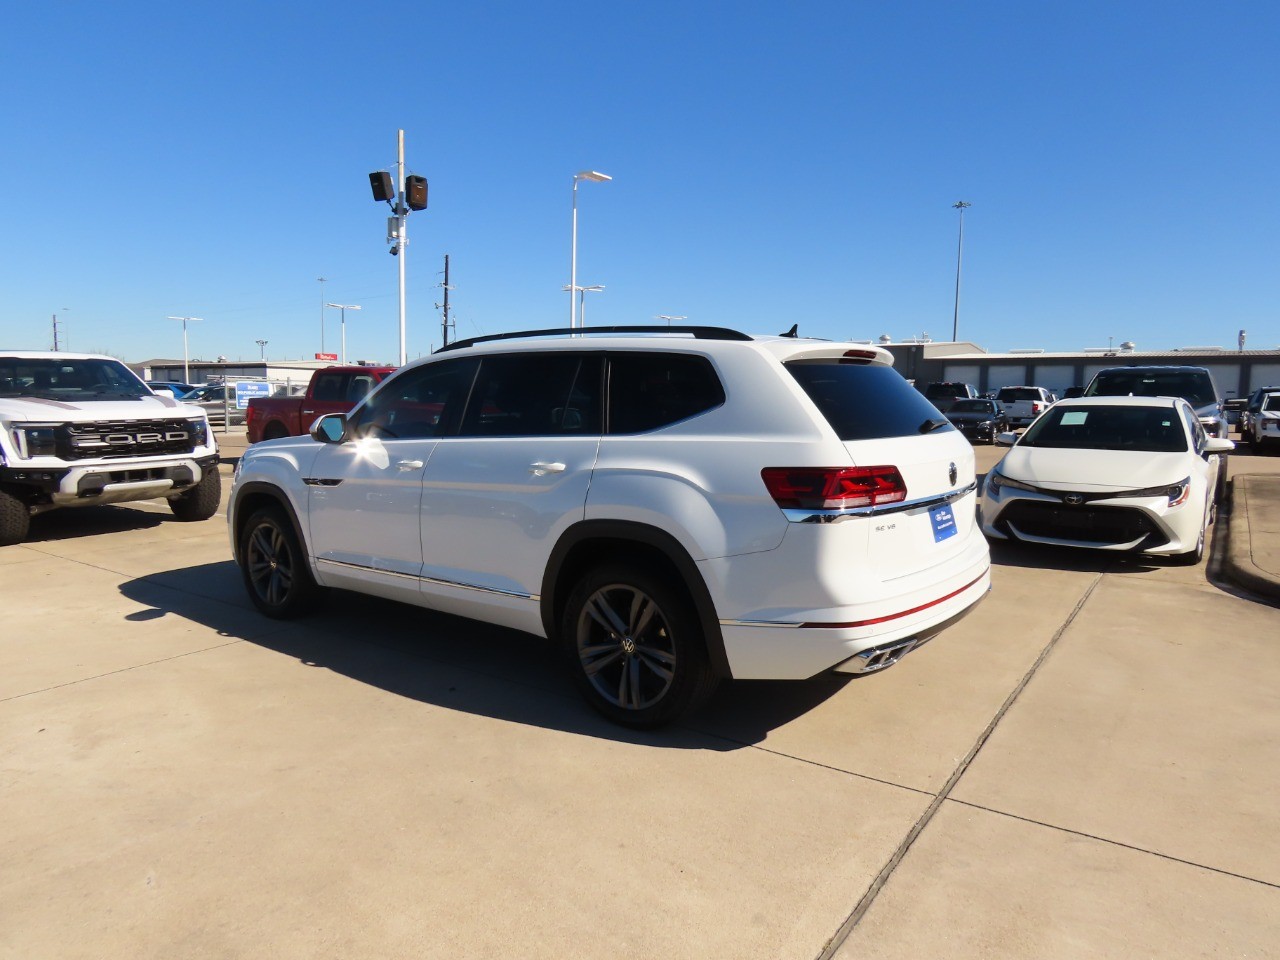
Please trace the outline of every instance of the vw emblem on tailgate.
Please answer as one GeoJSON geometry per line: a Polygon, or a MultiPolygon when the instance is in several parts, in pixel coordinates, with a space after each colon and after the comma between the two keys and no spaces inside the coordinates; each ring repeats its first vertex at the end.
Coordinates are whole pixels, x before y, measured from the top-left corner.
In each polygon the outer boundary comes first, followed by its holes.
{"type": "Polygon", "coordinates": [[[958,472],[956,464],[952,462],[949,467],[949,481],[951,485],[955,485],[958,478],[958,472]]]}
{"type": "Polygon", "coordinates": [[[1084,498],[1081,494],[1075,493],[1064,495],[1063,501],[1066,505],[1077,506],[1083,504],[1084,498]]]}

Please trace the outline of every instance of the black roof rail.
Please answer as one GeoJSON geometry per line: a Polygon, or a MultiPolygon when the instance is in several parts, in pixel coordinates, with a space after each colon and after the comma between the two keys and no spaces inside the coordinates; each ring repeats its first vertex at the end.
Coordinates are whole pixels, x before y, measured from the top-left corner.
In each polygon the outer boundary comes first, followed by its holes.
{"type": "Polygon", "coordinates": [[[747,334],[728,328],[705,326],[626,325],[571,328],[564,327],[510,332],[480,336],[452,342],[436,350],[437,353],[466,348],[481,343],[500,340],[549,336],[584,335],[590,334],[677,333],[690,334],[696,339],[735,341],[750,341],[755,338],[747,334]]]}

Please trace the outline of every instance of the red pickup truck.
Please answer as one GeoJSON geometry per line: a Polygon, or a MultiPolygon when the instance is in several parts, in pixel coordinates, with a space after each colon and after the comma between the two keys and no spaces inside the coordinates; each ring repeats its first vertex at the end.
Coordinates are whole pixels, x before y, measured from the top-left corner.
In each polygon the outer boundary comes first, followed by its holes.
{"type": "Polygon", "coordinates": [[[299,397],[254,398],[249,401],[246,413],[247,438],[249,443],[289,436],[299,436],[307,433],[315,419],[328,413],[347,413],[379,383],[394,371],[396,367],[352,366],[334,366],[315,371],[304,394],[299,397]]]}

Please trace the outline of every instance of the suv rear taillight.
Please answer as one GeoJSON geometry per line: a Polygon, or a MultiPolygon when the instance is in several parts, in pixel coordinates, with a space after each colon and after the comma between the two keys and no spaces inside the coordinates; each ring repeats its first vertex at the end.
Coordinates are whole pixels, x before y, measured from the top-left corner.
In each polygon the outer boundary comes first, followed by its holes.
{"type": "Polygon", "coordinates": [[[768,491],[781,509],[841,509],[872,506],[900,502],[906,500],[907,488],[899,470],[893,466],[831,468],[792,468],[776,467],[762,469],[761,475],[768,491]]]}

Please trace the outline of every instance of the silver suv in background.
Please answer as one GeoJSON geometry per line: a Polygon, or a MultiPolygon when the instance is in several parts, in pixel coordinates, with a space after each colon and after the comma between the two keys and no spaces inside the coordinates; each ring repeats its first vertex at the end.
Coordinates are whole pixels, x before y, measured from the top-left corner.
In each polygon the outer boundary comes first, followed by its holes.
{"type": "Polygon", "coordinates": [[[1222,396],[1207,368],[1192,366],[1127,366],[1110,368],[1099,371],[1083,392],[1085,397],[1106,396],[1176,397],[1187,401],[1193,408],[1198,419],[1210,437],[1227,438],[1229,429],[1224,410],[1222,396]]]}

